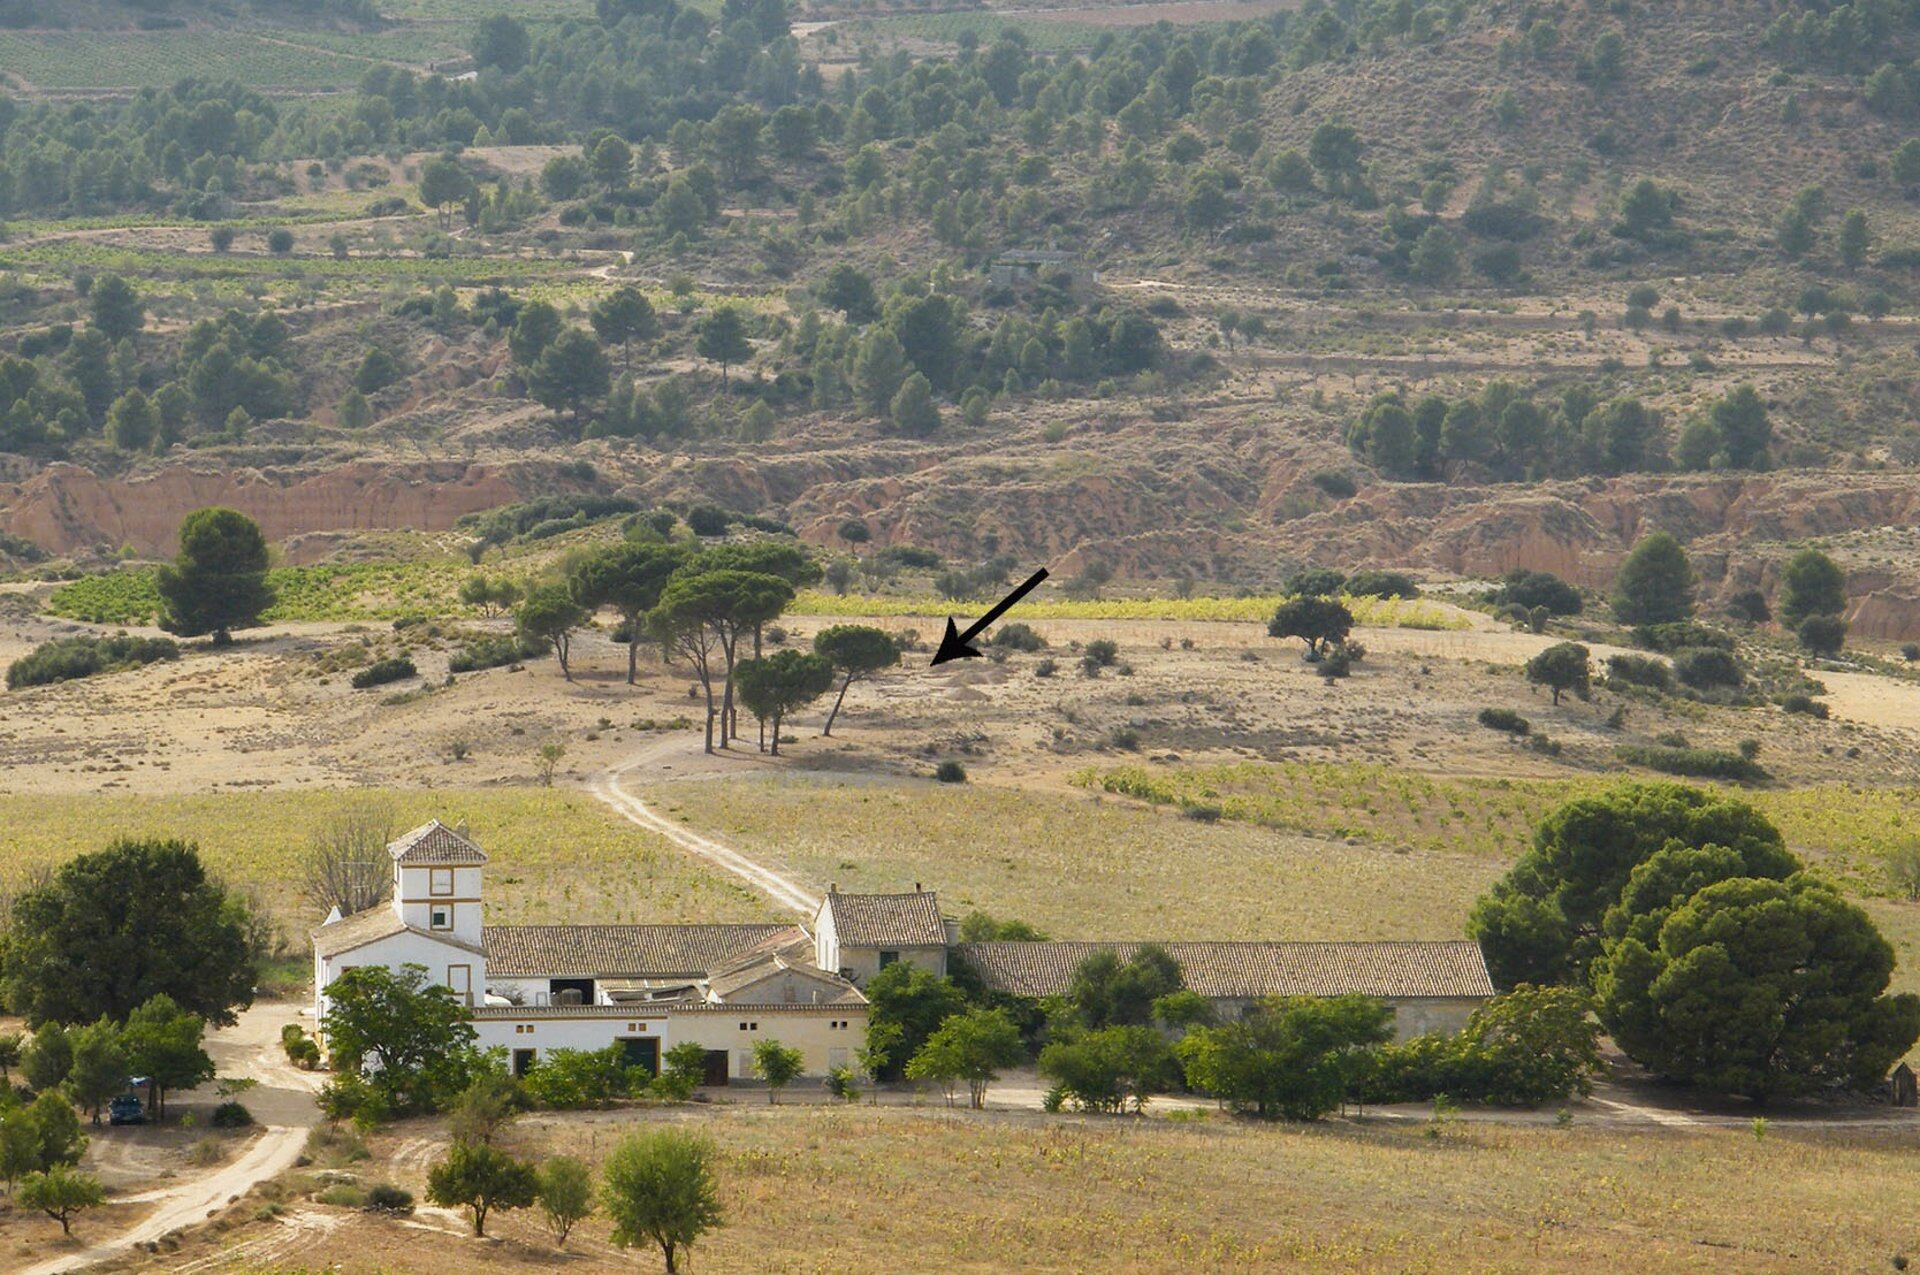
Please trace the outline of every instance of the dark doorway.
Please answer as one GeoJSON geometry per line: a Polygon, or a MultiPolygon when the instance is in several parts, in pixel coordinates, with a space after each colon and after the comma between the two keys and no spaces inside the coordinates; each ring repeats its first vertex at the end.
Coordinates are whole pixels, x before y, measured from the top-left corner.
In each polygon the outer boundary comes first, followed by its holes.
{"type": "Polygon", "coordinates": [[[711,1087],[723,1087],[729,1084],[728,1050],[706,1050],[702,1084],[711,1087]]]}
{"type": "Polygon", "coordinates": [[[567,979],[557,978],[550,980],[550,996],[553,1004],[577,1004],[592,1005],[595,1000],[595,984],[592,978],[567,979]]]}
{"type": "Polygon", "coordinates": [[[660,1064],[660,1040],[656,1037],[628,1037],[617,1040],[623,1049],[626,1064],[630,1067],[643,1067],[652,1075],[658,1075],[660,1064]]]}
{"type": "Polygon", "coordinates": [[[524,1077],[533,1066],[535,1057],[535,1050],[529,1048],[513,1049],[511,1060],[511,1073],[517,1077],[524,1077]]]}

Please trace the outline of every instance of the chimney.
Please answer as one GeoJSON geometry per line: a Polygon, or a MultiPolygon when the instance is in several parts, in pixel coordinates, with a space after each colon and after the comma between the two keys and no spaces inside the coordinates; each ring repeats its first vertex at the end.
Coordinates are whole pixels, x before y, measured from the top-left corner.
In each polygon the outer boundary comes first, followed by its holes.
{"type": "Polygon", "coordinates": [[[917,880],[914,884],[914,893],[918,894],[922,892],[922,884],[917,880]]]}
{"type": "Polygon", "coordinates": [[[829,894],[837,894],[837,882],[830,882],[829,889],[829,894]]]}
{"type": "Polygon", "coordinates": [[[469,826],[466,820],[462,819],[455,826],[453,830],[456,835],[464,839],[469,839],[469,826]]]}

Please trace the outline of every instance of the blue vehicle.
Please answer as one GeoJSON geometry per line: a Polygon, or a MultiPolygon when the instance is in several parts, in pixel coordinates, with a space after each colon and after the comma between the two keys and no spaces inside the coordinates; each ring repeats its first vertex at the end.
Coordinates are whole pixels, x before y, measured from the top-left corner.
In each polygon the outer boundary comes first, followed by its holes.
{"type": "Polygon", "coordinates": [[[130,1093],[112,1099],[108,1107],[109,1123],[115,1126],[144,1124],[145,1120],[144,1108],[140,1098],[130,1093]]]}

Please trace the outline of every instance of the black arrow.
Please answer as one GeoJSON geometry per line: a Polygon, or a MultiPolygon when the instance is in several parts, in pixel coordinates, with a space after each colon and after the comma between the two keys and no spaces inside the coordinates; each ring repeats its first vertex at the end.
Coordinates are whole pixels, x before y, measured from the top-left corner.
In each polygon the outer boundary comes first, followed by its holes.
{"type": "Polygon", "coordinates": [[[954,659],[979,657],[982,653],[968,644],[1023,597],[1048,577],[1048,571],[1042,568],[1016,588],[962,633],[958,631],[954,619],[949,616],[945,634],[931,662],[934,667],[954,659]]]}

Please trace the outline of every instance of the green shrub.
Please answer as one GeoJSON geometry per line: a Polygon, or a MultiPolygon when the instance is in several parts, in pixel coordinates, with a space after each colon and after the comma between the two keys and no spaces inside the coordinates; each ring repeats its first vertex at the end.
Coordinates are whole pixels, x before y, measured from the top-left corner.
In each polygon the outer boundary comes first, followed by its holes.
{"type": "Polygon", "coordinates": [[[989,640],[991,645],[1029,653],[1040,651],[1048,646],[1047,640],[1028,624],[1016,621],[997,627],[989,640]]]}
{"type": "Polygon", "coordinates": [[[1690,620],[1636,627],[1633,632],[1634,642],[1645,648],[1669,654],[1692,648],[1705,648],[1732,651],[1737,643],[1732,634],[1690,620]]]}
{"type": "Polygon", "coordinates": [[[959,761],[947,760],[939,763],[934,772],[934,777],[938,782],[951,784],[967,782],[967,773],[964,767],[959,761]]]}
{"type": "Polygon", "coordinates": [[[173,640],[164,638],[143,638],[117,634],[106,638],[80,637],[57,639],[44,643],[10,665],[7,674],[8,689],[17,689],[50,684],[179,658],[179,647],[173,640]]]}
{"type": "Polygon", "coordinates": [[[1666,661],[1644,656],[1623,654],[1610,656],[1607,662],[1609,681],[1634,685],[1669,693],[1674,687],[1673,671],[1666,661]]]}
{"type": "Polygon", "coordinates": [[[1745,672],[1733,651],[1712,647],[1683,649],[1674,655],[1674,673],[1682,683],[1697,690],[1707,690],[1723,687],[1737,688],[1745,682],[1745,672]]]}
{"type": "Polygon", "coordinates": [[[214,1108],[209,1118],[210,1126],[217,1129],[234,1129],[251,1127],[255,1122],[252,1113],[240,1102],[230,1100],[221,1103],[214,1108]]]}
{"type": "Polygon", "coordinates": [[[1346,583],[1345,592],[1352,597],[1373,597],[1385,599],[1411,599],[1419,597],[1419,589],[1411,577],[1404,572],[1377,570],[1362,570],[1349,577],[1346,583]]]}
{"type": "Polygon", "coordinates": [[[364,689],[408,679],[418,676],[418,670],[409,657],[394,657],[378,661],[356,672],[350,680],[353,689],[364,689]]]}
{"type": "Polygon", "coordinates": [[[368,1211],[397,1215],[410,1215],[414,1210],[414,1197],[406,1190],[388,1183],[378,1183],[367,1189],[364,1206],[368,1211]]]}
{"type": "Polygon", "coordinates": [[[525,638],[508,636],[486,636],[473,641],[452,657],[449,662],[449,673],[463,673],[509,665],[544,653],[541,647],[525,638]]]}
{"type": "Polygon", "coordinates": [[[1755,761],[1736,752],[1700,747],[1655,744],[1651,745],[1619,745],[1615,751],[1624,762],[1669,774],[1688,777],[1725,779],[1742,782],[1758,782],[1768,778],[1768,772],[1755,761]]]}
{"type": "Polygon", "coordinates": [[[1783,710],[1789,713],[1805,715],[1823,720],[1828,719],[1830,711],[1828,705],[1819,702],[1804,694],[1793,694],[1786,697],[1781,704],[1783,710]]]}
{"type": "Polygon", "coordinates": [[[1479,711],[1478,720],[1482,726],[1520,736],[1526,736],[1531,728],[1530,722],[1520,714],[1510,709],[1488,707],[1479,711]]]}
{"type": "Polygon", "coordinates": [[[1339,499],[1349,499],[1357,493],[1357,486],[1353,478],[1346,472],[1337,470],[1323,470],[1315,473],[1310,480],[1314,486],[1329,496],[1339,499]]]}

